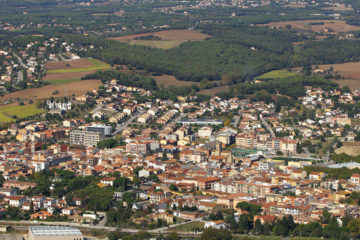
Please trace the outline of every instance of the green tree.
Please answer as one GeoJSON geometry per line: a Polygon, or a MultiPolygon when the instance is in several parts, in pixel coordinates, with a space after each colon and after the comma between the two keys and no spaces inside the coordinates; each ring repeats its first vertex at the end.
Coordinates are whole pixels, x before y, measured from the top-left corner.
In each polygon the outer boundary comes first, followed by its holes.
{"type": "Polygon", "coordinates": [[[232,235],[230,231],[226,229],[222,229],[220,230],[213,228],[206,228],[203,232],[200,238],[202,240],[230,240],[232,239],[232,235]]]}

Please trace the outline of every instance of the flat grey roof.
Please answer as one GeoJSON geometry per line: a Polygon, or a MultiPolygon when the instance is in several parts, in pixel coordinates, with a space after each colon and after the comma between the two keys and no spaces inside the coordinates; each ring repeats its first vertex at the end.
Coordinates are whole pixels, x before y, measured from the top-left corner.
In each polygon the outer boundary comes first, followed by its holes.
{"type": "Polygon", "coordinates": [[[66,236],[73,235],[82,236],[82,234],[80,230],[76,228],[72,227],[62,226],[29,226],[29,231],[31,231],[32,232],[34,236],[66,236]]]}

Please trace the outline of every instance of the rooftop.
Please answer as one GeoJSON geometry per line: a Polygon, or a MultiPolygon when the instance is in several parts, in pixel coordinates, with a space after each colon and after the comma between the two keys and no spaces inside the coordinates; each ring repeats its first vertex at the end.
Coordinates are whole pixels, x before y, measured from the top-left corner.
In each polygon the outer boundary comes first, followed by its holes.
{"type": "Polygon", "coordinates": [[[61,226],[29,226],[29,233],[30,231],[32,232],[34,236],[64,236],[75,235],[82,236],[82,234],[79,229],[71,227],[61,226]]]}

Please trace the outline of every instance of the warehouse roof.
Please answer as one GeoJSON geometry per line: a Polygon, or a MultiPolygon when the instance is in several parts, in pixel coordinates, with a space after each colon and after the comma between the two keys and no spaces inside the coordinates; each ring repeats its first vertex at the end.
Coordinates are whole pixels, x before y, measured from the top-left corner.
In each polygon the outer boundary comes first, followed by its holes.
{"type": "Polygon", "coordinates": [[[82,235],[82,234],[79,229],[71,227],[63,226],[30,226],[29,229],[33,234],[35,236],[61,236],[78,235],[82,235]]]}

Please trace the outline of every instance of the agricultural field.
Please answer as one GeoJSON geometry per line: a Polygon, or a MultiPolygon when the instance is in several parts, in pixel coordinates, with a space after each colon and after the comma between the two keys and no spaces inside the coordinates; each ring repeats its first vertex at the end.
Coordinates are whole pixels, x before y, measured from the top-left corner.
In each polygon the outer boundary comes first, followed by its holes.
{"type": "Polygon", "coordinates": [[[199,82],[183,81],[177,80],[174,76],[170,75],[162,75],[160,76],[151,76],[156,82],[158,86],[162,86],[165,88],[167,88],[171,86],[179,87],[186,86],[190,86],[194,84],[199,86],[199,82]]]}
{"type": "Polygon", "coordinates": [[[40,114],[45,112],[46,111],[42,109],[38,109],[35,105],[36,104],[31,104],[29,105],[21,105],[23,106],[17,105],[6,105],[0,106],[0,123],[6,123],[11,122],[16,120],[14,119],[20,119],[24,118],[38,114],[40,114]]]}
{"type": "Polygon", "coordinates": [[[360,89],[360,62],[350,62],[352,63],[336,64],[322,65],[318,66],[319,68],[320,69],[325,70],[329,70],[331,66],[332,68],[333,66],[334,72],[342,76],[345,79],[343,79],[336,81],[341,87],[344,86],[349,86],[351,90],[360,89]]]}
{"type": "Polygon", "coordinates": [[[93,73],[97,70],[109,69],[111,66],[107,64],[96,59],[92,59],[82,59],[70,61],[50,62],[46,64],[47,74],[44,78],[44,80],[52,84],[60,84],[69,83],[73,82],[78,81],[84,76],[88,74],[93,73]]]}
{"type": "Polygon", "coordinates": [[[298,75],[297,74],[297,73],[286,71],[288,70],[274,70],[269,72],[268,72],[256,78],[257,79],[263,80],[264,79],[274,79],[290,77],[298,75]]]}
{"type": "Polygon", "coordinates": [[[68,83],[58,84],[52,84],[44,87],[27,89],[11,93],[4,96],[0,97],[0,101],[2,101],[19,98],[22,99],[41,99],[53,97],[58,97],[69,96],[73,94],[76,96],[82,95],[91,90],[96,89],[102,84],[100,80],[85,80],[83,81],[77,81],[68,83]],[[55,95],[52,94],[57,90],[59,93],[55,95]]]}
{"type": "Polygon", "coordinates": [[[164,31],[149,33],[137,34],[119,37],[110,38],[117,41],[122,42],[128,43],[134,45],[142,45],[147,46],[164,49],[168,49],[172,48],[177,47],[182,43],[188,41],[201,41],[212,36],[205,34],[199,32],[187,30],[168,30],[164,31]],[[152,36],[155,38],[149,40],[145,38],[150,36],[152,36]]]}
{"type": "Polygon", "coordinates": [[[262,26],[270,26],[271,28],[286,29],[287,29],[287,26],[291,25],[291,30],[295,30],[299,32],[299,33],[308,32],[314,32],[321,33],[319,32],[330,34],[336,34],[341,32],[345,32],[354,31],[360,30],[360,26],[355,26],[347,24],[345,21],[341,20],[305,20],[301,21],[293,21],[275,22],[271,22],[267,24],[263,24],[262,26]]]}

